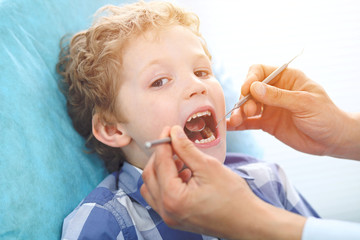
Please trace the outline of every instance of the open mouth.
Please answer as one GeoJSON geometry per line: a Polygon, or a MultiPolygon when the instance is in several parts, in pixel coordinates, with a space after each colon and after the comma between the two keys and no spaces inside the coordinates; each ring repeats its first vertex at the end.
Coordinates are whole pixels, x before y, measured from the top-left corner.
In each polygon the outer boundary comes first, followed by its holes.
{"type": "Polygon", "coordinates": [[[188,118],[184,128],[185,133],[189,139],[195,143],[199,144],[208,143],[214,141],[217,137],[216,121],[215,120],[212,113],[209,111],[205,111],[203,112],[199,112],[192,115],[188,118]]]}

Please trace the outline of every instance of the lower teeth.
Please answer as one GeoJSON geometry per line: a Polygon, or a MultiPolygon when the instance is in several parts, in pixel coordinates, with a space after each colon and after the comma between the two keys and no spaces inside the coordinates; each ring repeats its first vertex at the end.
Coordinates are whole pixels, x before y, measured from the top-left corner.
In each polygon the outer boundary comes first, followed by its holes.
{"type": "Polygon", "coordinates": [[[207,143],[212,141],[216,139],[215,138],[213,134],[210,138],[199,140],[195,140],[195,143],[207,143]]]}
{"type": "Polygon", "coordinates": [[[213,134],[213,133],[209,127],[205,127],[201,132],[202,137],[205,139],[210,138],[213,134]]]}
{"type": "Polygon", "coordinates": [[[213,133],[210,128],[206,127],[205,128],[201,133],[201,135],[202,135],[204,139],[199,140],[195,140],[195,143],[207,143],[212,141],[215,140],[215,137],[213,133]]]}

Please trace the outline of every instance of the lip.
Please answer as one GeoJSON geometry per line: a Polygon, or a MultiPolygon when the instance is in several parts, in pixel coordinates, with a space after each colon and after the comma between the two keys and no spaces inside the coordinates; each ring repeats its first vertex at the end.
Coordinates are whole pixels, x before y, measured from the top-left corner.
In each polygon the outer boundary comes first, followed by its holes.
{"type": "MultiPolygon", "coordinates": [[[[197,113],[199,112],[203,112],[207,111],[211,112],[211,115],[213,119],[215,124],[216,124],[216,116],[214,108],[210,106],[202,106],[197,108],[188,115],[182,125],[184,127],[187,121],[192,115],[197,113]]],[[[218,145],[219,144],[221,139],[220,137],[218,128],[215,128],[216,139],[213,141],[206,143],[198,143],[192,142],[199,148],[207,148],[218,145]]]]}

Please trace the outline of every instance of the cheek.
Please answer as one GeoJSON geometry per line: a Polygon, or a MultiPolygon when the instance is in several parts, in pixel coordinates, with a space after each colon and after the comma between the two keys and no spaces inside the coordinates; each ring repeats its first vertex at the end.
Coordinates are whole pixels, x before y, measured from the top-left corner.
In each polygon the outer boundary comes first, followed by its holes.
{"type": "Polygon", "coordinates": [[[221,102],[223,108],[225,108],[225,98],[223,90],[220,84],[218,82],[217,94],[219,101],[220,102],[221,102]]]}
{"type": "MultiPolygon", "coordinates": [[[[217,110],[218,110],[217,114],[221,114],[221,115],[225,113],[225,99],[223,90],[219,82],[215,81],[212,86],[213,92],[214,97],[217,110]]],[[[221,116],[217,116],[218,118],[221,116]]]]}
{"type": "Polygon", "coordinates": [[[144,102],[139,106],[139,110],[137,114],[134,119],[133,129],[131,130],[138,132],[138,136],[142,136],[144,133],[144,138],[148,139],[149,138],[158,138],[162,130],[165,126],[169,126],[176,123],[175,118],[176,114],[174,112],[175,107],[168,102],[164,101],[160,101],[160,99],[157,101],[152,101],[144,102]]]}

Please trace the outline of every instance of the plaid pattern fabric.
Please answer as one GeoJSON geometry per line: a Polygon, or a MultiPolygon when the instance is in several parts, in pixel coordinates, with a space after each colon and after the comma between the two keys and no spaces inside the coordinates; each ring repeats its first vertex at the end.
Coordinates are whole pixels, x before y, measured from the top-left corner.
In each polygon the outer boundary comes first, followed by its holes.
{"type": "MultiPolygon", "coordinates": [[[[101,182],[98,187],[87,196],[72,213],[68,215],[64,221],[63,228],[62,239],[124,239],[128,240],[132,239],[167,240],[202,240],[219,239],[213,237],[172,229],[165,224],[160,217],[146,202],[140,194],[140,188],[143,183],[141,176],[141,170],[127,163],[125,163],[119,172],[114,172],[101,182]]],[[[306,216],[320,217],[306,201],[292,186],[288,181],[285,174],[278,165],[261,161],[241,154],[228,154],[226,158],[225,165],[237,173],[245,179],[255,194],[265,201],[275,206],[306,216]]]]}

